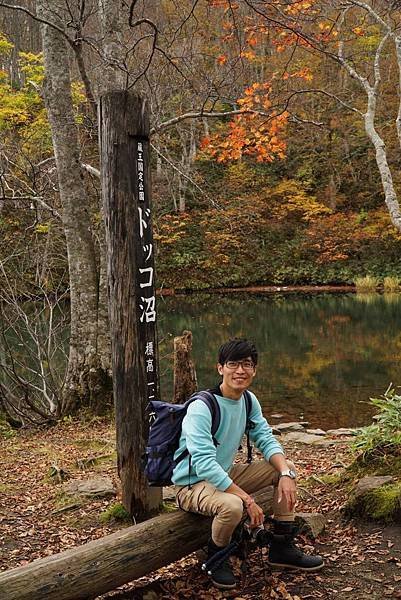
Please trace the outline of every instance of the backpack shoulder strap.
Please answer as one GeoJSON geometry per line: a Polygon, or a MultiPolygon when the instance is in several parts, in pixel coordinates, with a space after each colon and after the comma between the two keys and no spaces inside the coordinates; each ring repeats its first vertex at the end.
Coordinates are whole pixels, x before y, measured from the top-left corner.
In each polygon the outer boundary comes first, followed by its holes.
{"type": "Polygon", "coordinates": [[[244,391],[244,395],[246,410],[246,432],[250,431],[249,430],[254,428],[254,424],[251,420],[250,417],[252,409],[253,404],[252,403],[252,398],[250,392],[247,390],[244,391]]]}
{"type": "Polygon", "coordinates": [[[249,391],[245,389],[244,396],[246,408],[246,427],[245,431],[247,438],[247,463],[252,463],[252,446],[250,440],[250,430],[255,427],[254,423],[251,421],[250,416],[252,409],[252,398],[249,391]]]}
{"type": "Polygon", "coordinates": [[[211,432],[214,444],[219,445],[215,437],[220,424],[221,414],[220,407],[217,400],[211,390],[205,390],[203,391],[199,391],[195,393],[190,398],[194,400],[198,399],[203,401],[208,407],[210,411],[211,415],[212,422],[211,427],[211,432]]]}

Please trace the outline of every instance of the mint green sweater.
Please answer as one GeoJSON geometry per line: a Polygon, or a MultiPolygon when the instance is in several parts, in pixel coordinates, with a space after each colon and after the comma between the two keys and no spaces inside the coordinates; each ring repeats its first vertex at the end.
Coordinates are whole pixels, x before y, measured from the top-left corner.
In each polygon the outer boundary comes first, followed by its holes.
{"type": "MultiPolygon", "coordinates": [[[[172,480],[175,485],[184,486],[205,480],[212,484],[219,490],[224,491],[231,485],[232,481],[228,474],[245,431],[246,423],[246,406],[243,394],[239,400],[233,400],[214,394],[220,406],[221,415],[220,424],[215,437],[218,442],[218,447],[214,445],[211,433],[212,420],[210,411],[207,405],[201,400],[196,400],[191,403],[183,422],[181,435],[178,449],[175,454],[176,459],[186,448],[191,456],[191,471],[189,477],[189,456],[182,460],[174,469],[172,480]]],[[[252,402],[252,407],[250,418],[255,427],[250,431],[250,439],[263,454],[267,462],[273,454],[284,454],[282,447],[273,436],[272,431],[262,413],[260,405],[255,395],[251,392],[252,402]]]]}

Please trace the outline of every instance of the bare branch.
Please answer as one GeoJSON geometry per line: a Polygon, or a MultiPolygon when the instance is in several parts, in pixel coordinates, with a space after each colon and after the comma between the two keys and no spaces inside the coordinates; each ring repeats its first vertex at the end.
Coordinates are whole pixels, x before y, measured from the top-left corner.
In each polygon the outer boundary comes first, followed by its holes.
{"type": "Polygon", "coordinates": [[[146,73],[150,66],[157,46],[158,30],[156,26],[153,22],[148,19],[141,19],[132,24],[131,19],[131,15],[130,17],[130,26],[134,28],[142,24],[146,24],[151,26],[153,30],[153,40],[152,47],[147,63],[140,74],[136,76],[134,80],[128,87],[128,89],[132,88],[142,76],[146,73]]]}
{"type": "Polygon", "coordinates": [[[85,163],[81,163],[81,167],[92,175],[100,179],[100,171],[94,167],[90,165],[85,163]]]}
{"type": "Polygon", "coordinates": [[[208,196],[205,192],[192,178],[187,175],[182,171],[168,158],[155,146],[151,144],[152,149],[166,162],[181,176],[188,180],[191,184],[201,192],[213,206],[219,209],[221,208],[215,200],[208,196]]]}
{"type": "Polygon", "coordinates": [[[364,2],[357,0],[350,0],[345,4],[348,4],[348,8],[355,6],[357,6],[363,9],[371,15],[376,21],[378,23],[391,35],[391,28],[388,23],[382,19],[378,13],[368,4],[364,2]]]}
{"type": "Polygon", "coordinates": [[[204,118],[220,118],[230,116],[249,114],[256,114],[264,116],[271,116],[264,111],[239,109],[230,111],[222,112],[192,111],[178,116],[171,119],[154,127],[150,131],[150,135],[153,135],[171,127],[176,124],[185,120],[191,119],[204,118]]]}

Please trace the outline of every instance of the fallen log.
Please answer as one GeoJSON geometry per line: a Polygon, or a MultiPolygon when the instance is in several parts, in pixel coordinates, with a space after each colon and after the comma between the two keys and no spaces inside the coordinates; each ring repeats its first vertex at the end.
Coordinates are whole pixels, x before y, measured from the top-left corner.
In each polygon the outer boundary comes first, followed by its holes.
{"type": "MultiPolygon", "coordinates": [[[[49,557],[38,559],[27,565],[0,573],[0,600],[89,600],[158,569],[199,549],[207,542],[210,529],[210,518],[198,515],[178,511],[161,515],[86,544],[49,557]]],[[[255,499],[268,515],[272,509],[273,487],[268,487],[255,494],[255,499]]]]}

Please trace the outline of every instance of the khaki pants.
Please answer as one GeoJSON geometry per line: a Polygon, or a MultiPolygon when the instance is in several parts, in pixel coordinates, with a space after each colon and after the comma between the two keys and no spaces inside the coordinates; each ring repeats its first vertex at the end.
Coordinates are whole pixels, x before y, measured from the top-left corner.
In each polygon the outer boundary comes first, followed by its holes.
{"type": "MultiPolygon", "coordinates": [[[[218,490],[212,485],[204,480],[190,486],[185,486],[178,489],[176,497],[177,504],[181,509],[214,517],[212,524],[212,538],[215,544],[222,547],[230,543],[232,533],[243,517],[244,510],[242,500],[236,495],[218,490]]],[[[268,461],[263,460],[249,464],[238,464],[233,466],[229,473],[234,482],[246,492],[252,494],[269,485],[274,485],[273,512],[275,519],[283,521],[294,521],[294,511],[289,510],[283,498],[279,504],[277,487],[278,481],[278,473],[268,461]]],[[[287,460],[290,469],[295,469],[294,465],[287,460]]]]}

